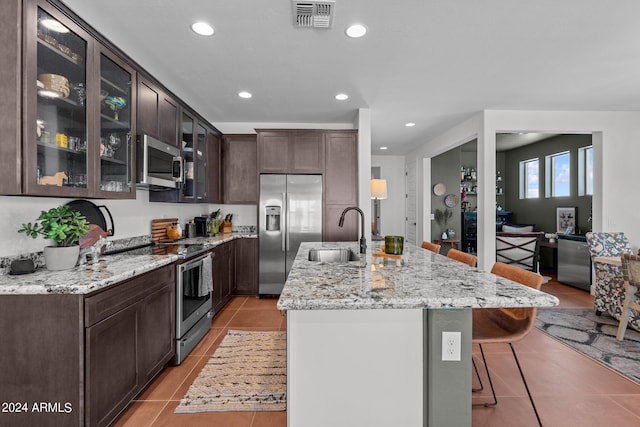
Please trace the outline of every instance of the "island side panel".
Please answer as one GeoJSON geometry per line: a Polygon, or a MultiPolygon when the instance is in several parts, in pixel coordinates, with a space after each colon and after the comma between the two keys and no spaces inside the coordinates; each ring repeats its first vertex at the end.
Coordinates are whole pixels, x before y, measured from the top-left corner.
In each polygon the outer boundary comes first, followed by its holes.
{"type": "Polygon", "coordinates": [[[423,378],[423,310],[389,309],[385,310],[295,310],[287,312],[287,338],[288,426],[350,427],[358,425],[387,427],[393,425],[408,427],[423,425],[423,378]]]}
{"type": "Polygon", "coordinates": [[[471,426],[472,402],[471,396],[472,382],[472,309],[437,309],[433,310],[424,310],[424,326],[425,364],[424,370],[426,378],[424,382],[425,388],[424,394],[426,399],[425,420],[424,426],[453,427],[471,426]],[[460,361],[442,361],[442,332],[461,332],[461,354],[460,361]]]}

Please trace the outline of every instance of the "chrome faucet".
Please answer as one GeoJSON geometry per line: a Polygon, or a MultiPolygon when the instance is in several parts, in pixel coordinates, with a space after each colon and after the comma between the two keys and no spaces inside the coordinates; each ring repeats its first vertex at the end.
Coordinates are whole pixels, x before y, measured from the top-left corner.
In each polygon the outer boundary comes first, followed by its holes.
{"type": "Polygon", "coordinates": [[[356,210],[360,214],[361,220],[361,236],[359,242],[360,250],[360,254],[365,254],[367,246],[366,244],[365,231],[364,229],[365,225],[365,220],[363,211],[357,207],[348,207],[344,209],[341,215],[338,226],[343,228],[345,215],[348,211],[352,210],[356,210]]]}

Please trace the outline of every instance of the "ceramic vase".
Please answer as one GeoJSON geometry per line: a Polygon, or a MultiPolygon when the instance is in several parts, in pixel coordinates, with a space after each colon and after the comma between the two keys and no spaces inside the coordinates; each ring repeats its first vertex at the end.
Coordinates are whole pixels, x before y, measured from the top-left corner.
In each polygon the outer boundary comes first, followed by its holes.
{"type": "Polygon", "coordinates": [[[48,246],[44,248],[45,267],[49,270],[64,270],[74,268],[76,265],[79,257],[80,249],[80,245],[74,245],[76,246],[64,247],[48,246]]]}

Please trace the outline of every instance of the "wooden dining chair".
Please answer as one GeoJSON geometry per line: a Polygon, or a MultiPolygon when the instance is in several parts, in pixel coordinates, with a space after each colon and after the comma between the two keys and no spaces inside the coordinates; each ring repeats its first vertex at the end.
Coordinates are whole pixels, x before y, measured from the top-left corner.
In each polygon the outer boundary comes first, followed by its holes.
{"type": "Polygon", "coordinates": [[[640,311],[640,256],[623,253],[621,255],[622,271],[624,279],[624,288],[625,292],[624,301],[621,310],[620,321],[616,337],[617,340],[622,341],[631,315],[633,314],[632,310],[640,311]]]}
{"type": "Polygon", "coordinates": [[[473,255],[451,248],[447,253],[447,257],[466,264],[472,267],[476,267],[477,263],[477,257],[473,255]]]}
{"type": "MultiPolygon", "coordinates": [[[[473,309],[472,342],[478,344],[493,397],[493,401],[488,403],[474,404],[478,406],[497,406],[497,399],[483,349],[483,344],[496,343],[507,343],[511,349],[530,401],[540,426],[542,425],[539,415],[514,348],[512,343],[523,339],[533,328],[537,309],[533,307],[520,307],[516,308],[485,308],[473,309]]],[[[543,276],[514,266],[496,262],[491,271],[494,274],[532,288],[539,290],[543,281],[543,276]]],[[[473,365],[479,380],[478,371],[474,360],[473,365]]],[[[482,390],[482,383],[480,380],[480,388],[475,390],[482,390]]]]}
{"type": "Polygon", "coordinates": [[[421,245],[422,248],[430,251],[435,253],[439,253],[441,248],[441,245],[426,241],[423,241],[421,245]]]}

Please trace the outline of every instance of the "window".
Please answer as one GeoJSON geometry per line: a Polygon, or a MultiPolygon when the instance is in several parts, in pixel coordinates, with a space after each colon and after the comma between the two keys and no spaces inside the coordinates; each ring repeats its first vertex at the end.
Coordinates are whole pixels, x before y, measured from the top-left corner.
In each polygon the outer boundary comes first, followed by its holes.
{"type": "Polygon", "coordinates": [[[520,199],[539,198],[539,159],[536,158],[520,162],[520,199]]]}
{"type": "Polygon", "coordinates": [[[578,149],[578,175],[579,179],[578,184],[578,196],[593,195],[593,147],[591,146],[583,147],[578,149]]]}
{"type": "Polygon", "coordinates": [[[546,168],[547,172],[546,177],[546,197],[565,197],[571,195],[570,182],[570,154],[567,150],[566,152],[557,153],[546,157],[546,168]]]}

